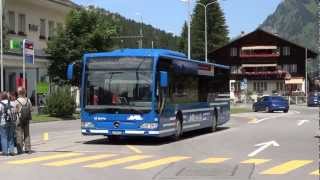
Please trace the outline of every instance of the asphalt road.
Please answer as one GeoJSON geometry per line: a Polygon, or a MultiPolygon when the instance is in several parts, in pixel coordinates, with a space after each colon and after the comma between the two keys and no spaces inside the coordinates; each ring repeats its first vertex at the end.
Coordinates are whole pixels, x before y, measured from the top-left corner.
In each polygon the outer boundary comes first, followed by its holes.
{"type": "Polygon", "coordinates": [[[217,132],[211,133],[200,131],[186,134],[179,142],[173,142],[167,139],[148,139],[136,138],[122,139],[119,143],[113,144],[103,137],[99,136],[84,137],[80,135],[80,121],[55,122],[35,124],[31,126],[34,153],[30,155],[24,155],[12,157],[6,157],[0,156],[0,180],[26,179],[35,180],[113,180],[129,180],[174,179],[216,179],[224,179],[289,180],[319,180],[318,166],[319,154],[319,147],[317,135],[319,135],[319,113],[317,108],[309,108],[301,106],[291,107],[290,113],[248,113],[233,115],[229,123],[219,128],[217,132]],[[47,135],[48,140],[43,138],[47,135]]]}

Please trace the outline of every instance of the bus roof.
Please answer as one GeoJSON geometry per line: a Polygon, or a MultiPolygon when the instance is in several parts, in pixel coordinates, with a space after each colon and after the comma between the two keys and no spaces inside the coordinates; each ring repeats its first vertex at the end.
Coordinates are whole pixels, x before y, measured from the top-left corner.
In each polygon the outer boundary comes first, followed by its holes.
{"type": "Polygon", "coordinates": [[[89,53],[88,53],[84,55],[85,59],[89,58],[98,57],[126,57],[130,56],[143,57],[162,57],[172,59],[176,59],[180,60],[191,61],[202,64],[210,64],[220,68],[226,69],[230,69],[229,66],[219,65],[221,64],[207,63],[203,62],[205,61],[199,61],[186,58],[188,57],[183,53],[182,53],[175,51],[164,49],[118,49],[120,50],[116,50],[109,52],[89,53]]]}

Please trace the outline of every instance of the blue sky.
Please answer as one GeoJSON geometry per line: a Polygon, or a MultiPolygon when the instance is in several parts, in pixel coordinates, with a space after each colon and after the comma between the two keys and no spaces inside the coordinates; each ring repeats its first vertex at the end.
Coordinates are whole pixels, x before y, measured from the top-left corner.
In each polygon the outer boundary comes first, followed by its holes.
{"type": "MultiPolygon", "coordinates": [[[[187,4],[179,0],[72,0],[76,3],[84,5],[96,5],[112,12],[116,12],[128,18],[138,21],[142,18],[144,23],[150,24],[156,27],[178,35],[180,34],[182,26],[185,20],[187,20],[187,4]]],[[[230,33],[231,38],[238,35],[241,31],[250,32],[259,26],[267,16],[274,12],[277,6],[283,0],[220,0],[220,3],[225,14],[230,33]]]]}

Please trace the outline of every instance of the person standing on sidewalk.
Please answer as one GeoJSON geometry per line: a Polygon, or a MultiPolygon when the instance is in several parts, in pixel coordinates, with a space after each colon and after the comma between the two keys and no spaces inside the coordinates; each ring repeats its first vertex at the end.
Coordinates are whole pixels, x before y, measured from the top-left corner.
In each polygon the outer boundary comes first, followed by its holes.
{"type": "Polygon", "coordinates": [[[30,125],[32,106],[31,101],[26,96],[26,92],[25,88],[19,87],[18,90],[18,97],[16,101],[17,107],[18,117],[16,129],[17,148],[18,154],[23,154],[23,148],[24,146],[25,153],[31,154],[30,128],[29,123],[30,125]]]}
{"type": "Polygon", "coordinates": [[[1,92],[0,112],[1,116],[0,121],[0,133],[1,139],[2,151],[3,155],[15,155],[14,150],[14,132],[16,116],[15,111],[15,107],[11,106],[8,94],[3,92],[2,94],[1,92]]]}

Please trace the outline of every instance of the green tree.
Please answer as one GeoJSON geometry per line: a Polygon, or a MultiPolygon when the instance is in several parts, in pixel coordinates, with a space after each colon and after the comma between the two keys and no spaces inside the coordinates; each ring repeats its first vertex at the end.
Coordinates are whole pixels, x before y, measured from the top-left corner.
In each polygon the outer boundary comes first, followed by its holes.
{"type": "Polygon", "coordinates": [[[68,64],[82,59],[83,54],[87,52],[92,52],[105,51],[109,50],[113,47],[113,43],[110,37],[116,35],[116,28],[113,22],[106,14],[103,10],[90,7],[85,9],[83,8],[73,10],[67,15],[64,27],[60,27],[58,28],[55,36],[48,43],[48,47],[46,51],[50,56],[49,58],[51,62],[49,69],[49,76],[51,77],[52,81],[58,83],[65,82],[66,76],[66,68],[68,64]]]}
{"type": "Polygon", "coordinates": [[[185,22],[182,29],[181,36],[179,40],[179,44],[178,46],[180,47],[178,47],[180,51],[186,54],[189,52],[187,52],[188,50],[188,27],[187,22],[185,22]]]}
{"type": "MultiPolygon", "coordinates": [[[[224,45],[229,41],[228,34],[228,29],[225,18],[224,14],[220,7],[219,2],[217,2],[207,7],[207,18],[208,26],[207,30],[208,36],[208,53],[211,52],[224,45]]],[[[199,59],[204,59],[205,55],[205,20],[204,22],[205,15],[205,11],[203,6],[197,4],[194,10],[191,25],[191,38],[192,44],[191,46],[192,58],[199,59]]],[[[199,0],[203,4],[207,4],[214,1],[210,0],[199,0]]]]}

